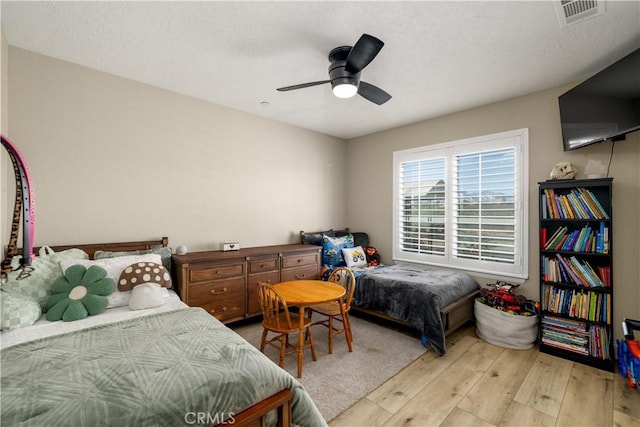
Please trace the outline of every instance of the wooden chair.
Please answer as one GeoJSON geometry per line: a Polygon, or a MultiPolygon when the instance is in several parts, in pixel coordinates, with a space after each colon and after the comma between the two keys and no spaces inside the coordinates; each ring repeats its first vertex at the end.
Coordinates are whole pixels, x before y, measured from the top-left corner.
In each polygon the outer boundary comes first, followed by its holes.
{"type": "MultiPolygon", "coordinates": [[[[270,285],[266,283],[258,283],[258,297],[263,315],[263,319],[262,324],[264,328],[261,341],[260,351],[264,353],[264,349],[267,344],[279,350],[279,366],[284,368],[284,356],[298,352],[298,347],[289,343],[289,334],[297,332],[304,335],[308,340],[307,344],[303,345],[303,348],[310,348],[313,360],[317,360],[316,354],[310,327],[312,321],[308,318],[304,319],[303,327],[300,331],[300,319],[298,314],[294,313],[290,313],[286,302],[278,292],[270,285]],[[267,339],[269,331],[277,334],[269,339],[267,339]]],[[[302,361],[299,361],[298,372],[298,377],[302,376],[302,361]]]]}
{"type": "Polygon", "coordinates": [[[328,280],[342,285],[346,290],[345,294],[340,300],[322,304],[314,305],[309,307],[310,319],[315,312],[325,316],[327,318],[312,323],[312,325],[325,325],[328,329],[328,353],[332,355],[333,349],[333,337],[344,332],[349,351],[352,352],[352,343],[353,339],[349,317],[349,313],[355,289],[355,277],[353,273],[349,268],[343,267],[338,267],[330,275],[328,280]],[[336,321],[341,323],[341,327],[335,324],[336,321]]]}

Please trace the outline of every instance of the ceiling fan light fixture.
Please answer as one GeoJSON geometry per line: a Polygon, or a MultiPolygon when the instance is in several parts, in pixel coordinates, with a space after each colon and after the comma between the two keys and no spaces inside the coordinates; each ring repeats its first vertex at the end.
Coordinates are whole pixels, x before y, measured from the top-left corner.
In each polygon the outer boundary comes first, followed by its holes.
{"type": "Polygon", "coordinates": [[[335,96],[339,98],[350,98],[356,95],[358,90],[357,86],[351,83],[341,83],[333,86],[332,90],[335,96]]]}

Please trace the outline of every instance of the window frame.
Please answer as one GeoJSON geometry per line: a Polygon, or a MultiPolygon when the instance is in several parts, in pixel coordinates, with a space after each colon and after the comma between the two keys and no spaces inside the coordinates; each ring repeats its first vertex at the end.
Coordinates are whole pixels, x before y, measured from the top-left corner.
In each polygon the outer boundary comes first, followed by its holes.
{"type": "Polygon", "coordinates": [[[520,129],[397,151],[393,152],[393,251],[392,258],[395,263],[399,261],[441,266],[466,271],[477,276],[505,280],[514,280],[521,283],[528,278],[529,254],[529,202],[528,165],[529,161],[528,148],[528,128],[520,129]],[[455,178],[453,168],[455,156],[468,153],[489,151],[515,147],[514,202],[514,264],[454,258],[453,237],[453,185],[455,178]],[[400,185],[400,172],[401,164],[413,161],[434,159],[440,157],[445,157],[445,248],[443,256],[418,254],[400,250],[400,223],[402,219],[400,215],[403,201],[400,185]]]}

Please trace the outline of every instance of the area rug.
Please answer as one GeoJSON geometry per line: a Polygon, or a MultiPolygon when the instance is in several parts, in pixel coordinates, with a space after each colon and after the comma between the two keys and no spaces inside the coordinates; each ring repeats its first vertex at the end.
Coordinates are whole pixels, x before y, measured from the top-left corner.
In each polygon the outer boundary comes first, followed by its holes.
{"type": "MultiPolygon", "coordinates": [[[[327,327],[317,325],[312,328],[318,361],[312,361],[310,350],[306,350],[303,366],[303,376],[299,379],[326,420],[330,421],[396,374],[426,351],[418,337],[356,316],[351,316],[353,336],[353,352],[349,352],[343,333],[334,338],[332,354],[328,354],[327,327]]],[[[231,327],[252,344],[259,348],[262,331],[260,321],[252,324],[231,327]]],[[[295,377],[297,376],[297,359],[295,355],[285,357],[285,369],[295,377]]],[[[275,348],[267,346],[264,353],[277,364],[278,354],[275,348]]]]}

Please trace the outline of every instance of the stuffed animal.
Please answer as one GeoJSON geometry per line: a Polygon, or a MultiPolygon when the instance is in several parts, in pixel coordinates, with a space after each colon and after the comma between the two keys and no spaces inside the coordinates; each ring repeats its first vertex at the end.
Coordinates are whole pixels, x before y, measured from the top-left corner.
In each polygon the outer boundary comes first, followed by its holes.
{"type": "Polygon", "coordinates": [[[554,165],[554,166],[550,174],[550,178],[554,180],[568,179],[572,179],[575,177],[576,171],[573,165],[570,162],[562,161],[554,165]]]}
{"type": "Polygon", "coordinates": [[[379,253],[377,249],[374,247],[365,247],[364,250],[366,255],[368,266],[378,266],[380,263],[381,258],[379,253]]]}

